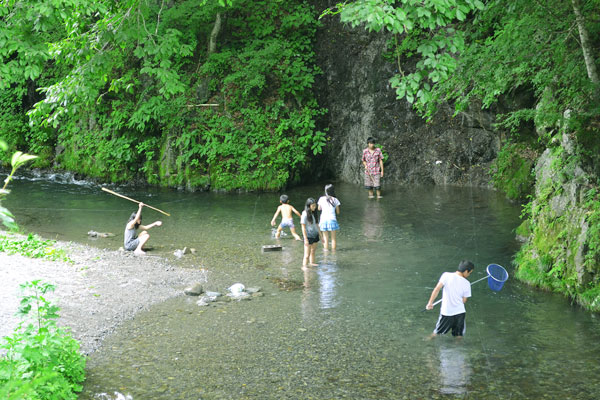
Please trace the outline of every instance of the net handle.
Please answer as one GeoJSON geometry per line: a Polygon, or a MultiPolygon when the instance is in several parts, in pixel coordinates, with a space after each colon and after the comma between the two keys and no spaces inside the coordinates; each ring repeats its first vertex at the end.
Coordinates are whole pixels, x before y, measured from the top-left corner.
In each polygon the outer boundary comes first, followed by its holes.
{"type": "MultiPolygon", "coordinates": [[[[489,273],[488,269],[491,264],[486,267],[486,272],[488,272],[488,274],[484,277],[475,281],[470,283],[471,287],[474,284],[486,279],[489,277],[499,282],[504,282],[509,279],[508,278],[508,274],[506,270],[501,266],[497,264],[494,264],[503,269],[506,275],[506,279],[503,281],[501,281],[495,278],[489,273]]],[[[433,308],[434,307],[442,301],[442,299],[439,300],[432,304],[433,308]]],[[[425,309],[421,311],[425,311],[428,309],[425,309]]]]}
{"type": "MultiPolygon", "coordinates": [[[[472,285],[478,282],[488,278],[491,275],[487,275],[487,276],[471,283],[469,284],[472,285]]],[[[434,307],[442,301],[442,299],[440,299],[431,305],[433,306],[434,307]]]]}

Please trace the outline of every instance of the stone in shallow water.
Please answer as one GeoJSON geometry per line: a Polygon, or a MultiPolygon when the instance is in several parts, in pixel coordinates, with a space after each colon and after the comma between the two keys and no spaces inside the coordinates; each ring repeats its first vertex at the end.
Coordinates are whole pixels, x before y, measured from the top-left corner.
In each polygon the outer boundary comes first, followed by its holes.
{"type": "Polygon", "coordinates": [[[221,297],[222,295],[221,293],[212,291],[206,291],[205,294],[206,296],[213,297],[221,297]]]}
{"type": "Polygon", "coordinates": [[[203,289],[201,284],[200,283],[196,283],[190,287],[184,289],[184,293],[187,295],[192,296],[198,296],[203,293],[203,289]]]}
{"type": "Polygon", "coordinates": [[[229,290],[231,294],[236,295],[244,292],[245,288],[246,287],[242,284],[240,283],[236,283],[227,289],[229,290]]]}
{"type": "Polygon", "coordinates": [[[261,291],[261,288],[259,287],[249,287],[251,288],[246,288],[246,292],[250,293],[248,294],[253,294],[261,291]]]}
{"type": "Polygon", "coordinates": [[[226,295],[229,298],[233,300],[250,300],[251,298],[250,294],[249,294],[245,292],[241,292],[239,293],[235,293],[237,294],[230,293],[226,295]]]}
{"type": "Polygon", "coordinates": [[[263,245],[262,248],[262,252],[267,252],[280,251],[282,250],[282,246],[280,245],[263,245]]]}
{"type": "Polygon", "coordinates": [[[213,302],[218,298],[215,296],[209,296],[205,294],[206,295],[201,296],[199,300],[199,301],[203,301],[207,303],[213,302]]]}

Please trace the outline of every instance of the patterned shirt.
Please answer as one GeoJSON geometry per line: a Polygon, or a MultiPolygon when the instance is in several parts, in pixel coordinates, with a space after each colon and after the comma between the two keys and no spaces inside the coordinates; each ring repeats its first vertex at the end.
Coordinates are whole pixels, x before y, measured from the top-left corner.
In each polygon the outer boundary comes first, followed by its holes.
{"type": "Polygon", "coordinates": [[[381,148],[377,148],[372,152],[367,148],[363,150],[362,161],[366,162],[368,171],[371,175],[375,175],[380,174],[380,160],[383,160],[383,155],[380,149],[381,148]]]}

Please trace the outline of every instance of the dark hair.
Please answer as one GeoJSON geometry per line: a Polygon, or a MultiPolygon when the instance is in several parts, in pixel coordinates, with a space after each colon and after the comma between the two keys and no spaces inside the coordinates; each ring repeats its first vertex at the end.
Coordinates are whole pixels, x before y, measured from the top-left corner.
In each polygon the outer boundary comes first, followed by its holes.
{"type": "MultiPolygon", "coordinates": [[[[130,216],[128,222],[135,220],[137,213],[138,212],[133,212],[130,216]]],[[[139,220],[135,225],[135,229],[137,229],[141,223],[142,219],[142,218],[141,214],[139,220]]]]}
{"type": "Polygon", "coordinates": [[[308,221],[309,216],[312,217],[312,224],[316,223],[317,219],[316,214],[316,209],[314,212],[311,208],[311,204],[316,204],[316,202],[314,198],[308,198],[306,201],[305,206],[305,210],[307,218],[307,223],[308,221]]]}
{"type": "Polygon", "coordinates": [[[458,269],[459,272],[472,271],[474,268],[474,264],[470,261],[466,260],[462,260],[459,264],[458,269]]]}
{"type": "Polygon", "coordinates": [[[324,189],[325,193],[328,203],[332,206],[334,206],[335,202],[334,203],[335,193],[333,184],[327,184],[324,189]]]}
{"type": "Polygon", "coordinates": [[[375,144],[376,141],[375,138],[371,137],[368,137],[367,142],[367,144],[375,144]]]}
{"type": "Polygon", "coordinates": [[[284,194],[280,196],[280,202],[285,204],[286,203],[289,201],[289,197],[285,194],[284,194]]]}

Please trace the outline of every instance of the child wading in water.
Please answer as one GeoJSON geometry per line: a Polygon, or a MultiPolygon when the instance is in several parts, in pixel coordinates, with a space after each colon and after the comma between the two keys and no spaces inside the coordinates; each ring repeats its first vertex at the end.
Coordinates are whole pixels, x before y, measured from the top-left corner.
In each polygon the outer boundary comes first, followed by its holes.
{"type": "Polygon", "coordinates": [[[334,187],[331,183],[325,186],[325,196],[320,197],[318,201],[318,208],[321,212],[320,218],[319,227],[323,234],[323,242],[324,250],[328,250],[329,231],[331,233],[331,249],[335,250],[337,245],[336,238],[336,231],[340,229],[337,220],[337,215],[339,212],[340,201],[335,196],[334,187]]]}
{"type": "Polygon", "coordinates": [[[278,207],[276,212],[271,222],[272,227],[276,225],[276,218],[280,212],[282,216],[282,219],[276,233],[276,238],[279,238],[284,227],[289,227],[292,234],[296,240],[301,240],[300,236],[296,233],[294,224],[293,219],[292,212],[301,217],[301,215],[294,207],[289,204],[289,200],[288,196],[284,194],[280,196],[280,201],[281,205],[278,207]]]}
{"type": "Polygon", "coordinates": [[[139,255],[144,255],[143,246],[148,240],[150,236],[147,231],[153,227],[162,225],[162,221],[157,221],[147,226],[141,225],[142,219],[141,212],[144,205],[143,203],[139,203],[139,207],[137,213],[132,213],[126,226],[124,237],[124,249],[128,251],[134,251],[134,254],[139,255]],[[136,232],[139,227],[143,230],[137,237],[136,232]]]}
{"type": "Polygon", "coordinates": [[[308,198],[306,202],[304,211],[302,212],[301,219],[302,231],[304,239],[304,249],[303,268],[308,265],[313,266],[318,266],[315,262],[315,254],[318,240],[319,242],[320,232],[317,222],[317,206],[316,201],[312,198],[308,198]]]}
{"type": "Polygon", "coordinates": [[[381,193],[381,177],[382,179],[384,174],[383,155],[381,149],[375,147],[375,139],[370,136],[367,140],[368,147],[363,150],[362,161],[365,168],[364,180],[365,182],[365,187],[368,191],[369,198],[374,198],[373,193],[374,189],[376,191],[378,199],[382,198],[381,193]]]}

